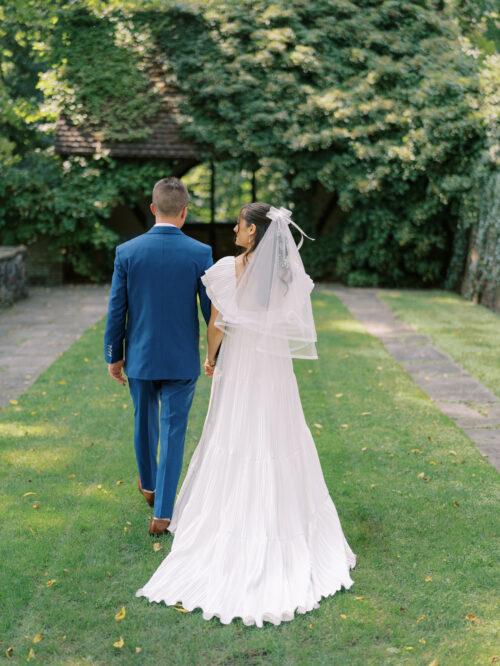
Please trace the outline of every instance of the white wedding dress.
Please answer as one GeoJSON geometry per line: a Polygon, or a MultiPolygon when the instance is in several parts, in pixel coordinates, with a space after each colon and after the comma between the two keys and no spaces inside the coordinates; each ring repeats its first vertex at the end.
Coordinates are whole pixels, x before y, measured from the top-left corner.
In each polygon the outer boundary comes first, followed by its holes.
{"type": "MultiPolygon", "coordinates": [[[[264,620],[276,624],[294,619],[295,611],[303,613],[319,607],[321,598],[353,585],[349,570],[355,567],[356,557],[345,539],[336,509],[326,486],[314,441],[305,420],[291,359],[257,351],[254,332],[235,329],[232,334],[224,336],[212,381],[210,401],[204,427],[176,501],[169,531],[175,534],[171,550],[147,583],[135,595],[174,606],[179,601],[188,612],[200,607],[206,620],[217,616],[224,625],[239,617],[245,625],[263,626],[264,620]]],[[[227,256],[215,263],[202,278],[211,301],[222,314],[233,307],[237,283],[235,257],[227,256]]]]}

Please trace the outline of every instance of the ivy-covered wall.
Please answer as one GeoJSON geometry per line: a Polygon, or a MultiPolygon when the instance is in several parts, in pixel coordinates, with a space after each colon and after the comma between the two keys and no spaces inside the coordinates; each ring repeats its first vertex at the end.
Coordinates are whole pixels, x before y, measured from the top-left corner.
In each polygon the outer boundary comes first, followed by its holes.
{"type": "MultiPolygon", "coordinates": [[[[143,69],[152,55],[163,60],[183,95],[182,114],[185,136],[200,145],[200,160],[230,161],[236,170],[256,171],[261,193],[274,204],[294,207],[296,221],[319,240],[304,245],[303,258],[313,278],[336,278],[353,285],[442,286],[459,289],[472,238],[482,238],[479,227],[481,194],[485,150],[489,155],[494,112],[486,113],[481,77],[485,54],[473,44],[477,33],[489,49],[493,43],[486,31],[477,27],[491,9],[489,2],[406,0],[329,0],[274,2],[258,0],[164,3],[111,3],[61,3],[44,24],[43,50],[37,54],[39,71],[25,73],[36,82],[38,119],[24,125],[38,128],[39,151],[20,150],[0,184],[0,239],[25,243],[38,234],[48,234],[61,252],[67,252],[76,271],[97,278],[92,264],[97,253],[110,250],[118,239],[105,226],[114,204],[149,195],[152,183],[172,168],[167,164],[121,162],[107,158],[62,160],[51,152],[49,128],[62,108],[76,121],[100,129],[104,138],[140,140],[157,108],[143,69]]],[[[1,118],[6,141],[22,146],[20,129],[14,130],[12,117],[1,118]]],[[[15,12],[6,19],[11,35],[21,19],[15,12]]]]}

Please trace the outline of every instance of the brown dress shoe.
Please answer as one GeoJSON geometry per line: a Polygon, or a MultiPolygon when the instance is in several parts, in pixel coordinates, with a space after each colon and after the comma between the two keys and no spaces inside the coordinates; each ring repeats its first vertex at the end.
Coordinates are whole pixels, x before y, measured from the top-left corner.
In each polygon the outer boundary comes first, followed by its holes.
{"type": "Polygon", "coordinates": [[[154,517],[149,520],[149,534],[155,536],[159,536],[168,533],[168,527],[170,523],[170,519],[154,518],[154,517]]]}
{"type": "Polygon", "coordinates": [[[152,507],[154,506],[154,501],[155,495],[154,491],[151,491],[143,490],[141,485],[140,476],[138,479],[138,488],[140,492],[145,498],[149,506],[152,507]]]}

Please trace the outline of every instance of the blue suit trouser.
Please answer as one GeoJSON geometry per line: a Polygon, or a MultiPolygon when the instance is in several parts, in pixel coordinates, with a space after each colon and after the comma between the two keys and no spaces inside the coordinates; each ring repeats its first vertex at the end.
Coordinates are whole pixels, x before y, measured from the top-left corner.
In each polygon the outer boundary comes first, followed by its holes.
{"type": "Polygon", "coordinates": [[[144,490],[155,491],[154,516],[158,518],[171,518],[182,465],[186,431],[189,411],[192,404],[197,378],[185,380],[147,380],[128,378],[129,387],[134,407],[134,446],[141,484],[144,490]],[[157,459],[159,442],[159,460],[157,459]]]}

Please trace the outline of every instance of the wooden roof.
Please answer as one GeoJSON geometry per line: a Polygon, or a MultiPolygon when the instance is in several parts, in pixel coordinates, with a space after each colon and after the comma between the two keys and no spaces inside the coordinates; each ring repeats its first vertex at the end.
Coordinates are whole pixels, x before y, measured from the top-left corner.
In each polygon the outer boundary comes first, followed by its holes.
{"type": "Polygon", "coordinates": [[[155,159],[153,158],[188,159],[195,159],[199,157],[199,151],[194,143],[187,141],[181,136],[178,118],[178,106],[180,95],[174,86],[167,82],[168,76],[161,67],[157,66],[149,73],[153,87],[162,98],[163,103],[155,117],[149,120],[147,126],[152,130],[148,137],[129,141],[107,142],[102,140],[102,133],[83,126],[75,126],[63,112],[57,120],[55,146],[56,152],[62,155],[90,155],[105,150],[113,157],[155,159]]]}

